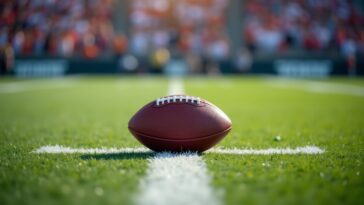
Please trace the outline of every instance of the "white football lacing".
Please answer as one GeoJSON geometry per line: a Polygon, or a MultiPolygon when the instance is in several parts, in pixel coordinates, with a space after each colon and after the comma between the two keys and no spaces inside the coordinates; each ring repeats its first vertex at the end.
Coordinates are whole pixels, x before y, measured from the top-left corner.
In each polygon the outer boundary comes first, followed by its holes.
{"type": "Polygon", "coordinates": [[[177,96],[171,96],[159,98],[156,100],[156,104],[157,106],[162,105],[165,103],[176,102],[181,102],[185,101],[187,104],[188,102],[200,104],[201,103],[201,99],[199,97],[185,96],[181,96],[175,95],[177,96]]]}

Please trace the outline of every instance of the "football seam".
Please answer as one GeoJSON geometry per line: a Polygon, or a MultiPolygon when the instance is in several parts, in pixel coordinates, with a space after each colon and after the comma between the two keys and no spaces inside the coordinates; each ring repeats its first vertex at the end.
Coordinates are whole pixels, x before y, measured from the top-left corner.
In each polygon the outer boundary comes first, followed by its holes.
{"type": "Polygon", "coordinates": [[[207,105],[208,105],[208,103],[201,101],[201,103],[199,104],[195,104],[188,102],[173,102],[167,103],[160,105],[156,105],[156,102],[155,101],[151,102],[153,103],[152,107],[155,108],[163,108],[169,105],[189,105],[197,107],[203,107],[207,105]]]}
{"type": "Polygon", "coordinates": [[[137,131],[134,129],[130,127],[128,127],[131,131],[136,133],[137,134],[151,139],[164,141],[177,142],[195,141],[202,140],[213,137],[217,135],[220,135],[224,133],[229,132],[232,128],[232,126],[231,126],[226,129],[217,133],[211,134],[210,135],[196,138],[178,139],[170,139],[162,138],[151,136],[147,134],[145,134],[141,132],[137,131]]]}

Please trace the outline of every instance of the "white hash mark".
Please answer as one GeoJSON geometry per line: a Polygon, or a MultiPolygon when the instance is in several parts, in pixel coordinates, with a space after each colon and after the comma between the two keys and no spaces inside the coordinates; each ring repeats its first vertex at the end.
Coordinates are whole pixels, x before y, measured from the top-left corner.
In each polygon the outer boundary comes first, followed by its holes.
{"type": "MultiPolygon", "coordinates": [[[[46,145],[48,146],[43,146],[33,151],[32,153],[41,154],[121,154],[126,153],[124,154],[139,153],[152,153],[154,152],[144,147],[126,148],[73,148],[60,145],[46,145]]],[[[222,154],[243,155],[286,155],[309,154],[322,154],[326,151],[320,147],[314,146],[302,146],[304,147],[288,148],[278,148],[256,149],[244,149],[234,148],[230,149],[216,148],[211,149],[204,153],[222,154]]]]}

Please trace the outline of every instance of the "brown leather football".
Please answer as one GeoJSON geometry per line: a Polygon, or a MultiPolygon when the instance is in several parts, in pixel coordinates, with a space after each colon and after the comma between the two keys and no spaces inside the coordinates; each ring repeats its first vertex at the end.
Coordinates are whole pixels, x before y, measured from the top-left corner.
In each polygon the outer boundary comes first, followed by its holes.
{"type": "Polygon", "coordinates": [[[226,136],[232,127],[231,121],[224,112],[210,102],[197,97],[182,95],[173,95],[160,98],[146,105],[137,112],[131,119],[128,126],[129,130],[136,138],[139,141],[147,147],[155,151],[170,151],[174,152],[189,151],[193,151],[202,152],[210,148],[216,144],[226,136]]]}

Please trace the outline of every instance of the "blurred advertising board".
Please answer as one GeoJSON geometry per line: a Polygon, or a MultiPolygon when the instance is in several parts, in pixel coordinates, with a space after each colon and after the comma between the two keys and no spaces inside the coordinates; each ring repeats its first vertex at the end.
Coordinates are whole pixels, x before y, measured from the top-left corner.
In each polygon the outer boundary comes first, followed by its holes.
{"type": "Polygon", "coordinates": [[[27,59],[25,60],[16,60],[15,65],[14,72],[15,76],[22,77],[56,77],[65,75],[66,72],[68,68],[68,64],[67,60],[59,59],[27,59]]]}

